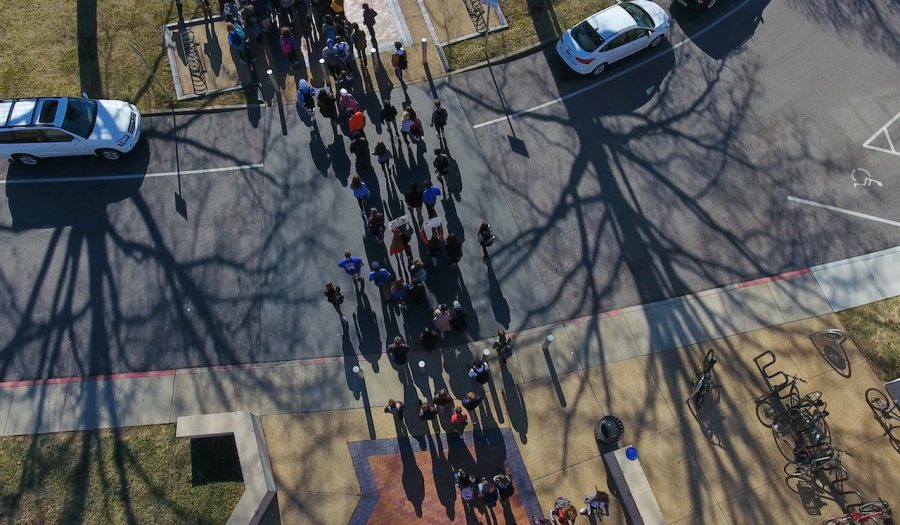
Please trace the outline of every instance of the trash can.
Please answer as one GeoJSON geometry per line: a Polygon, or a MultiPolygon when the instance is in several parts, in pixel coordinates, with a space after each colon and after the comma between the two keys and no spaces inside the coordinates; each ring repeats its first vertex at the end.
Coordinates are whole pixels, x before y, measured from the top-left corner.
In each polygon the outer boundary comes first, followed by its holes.
{"type": "Polygon", "coordinates": [[[611,415],[606,415],[599,420],[594,431],[595,439],[601,442],[609,444],[614,444],[618,442],[624,433],[624,426],[620,419],[611,415]]]}

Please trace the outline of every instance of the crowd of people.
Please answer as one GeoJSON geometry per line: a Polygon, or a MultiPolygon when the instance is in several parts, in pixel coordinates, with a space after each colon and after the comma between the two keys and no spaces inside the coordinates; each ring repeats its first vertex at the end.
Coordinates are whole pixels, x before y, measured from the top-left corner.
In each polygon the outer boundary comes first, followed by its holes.
{"type": "MultiPolygon", "coordinates": [[[[423,260],[430,262],[431,271],[437,271],[444,256],[451,267],[458,264],[463,256],[463,240],[457,232],[449,232],[436,212],[452,169],[445,133],[449,115],[440,100],[434,99],[429,125],[436,134],[440,146],[434,150],[433,173],[441,187],[428,180],[421,184],[414,181],[402,196],[408,214],[389,221],[384,212],[369,202],[373,195],[365,181],[377,174],[371,159],[375,159],[386,181],[395,172],[393,146],[402,140],[405,145],[424,143],[425,128],[421,119],[407,98],[399,111],[388,98],[382,101],[378,114],[390,146],[378,137],[372,150],[366,132],[367,123],[363,107],[354,95],[358,65],[366,67],[368,47],[378,48],[375,29],[378,13],[367,4],[362,4],[362,21],[348,21],[342,0],[227,0],[219,4],[228,29],[228,41],[237,59],[253,67],[252,41],[260,42],[265,32],[277,33],[279,49],[292,68],[300,67],[300,44],[305,40],[308,49],[320,49],[334,88],[327,85],[317,88],[304,78],[297,81],[297,109],[305,112],[314,127],[317,113],[329,121],[336,137],[338,125],[346,130],[357,171],[348,183],[372,240],[387,244],[389,257],[397,256],[399,268],[394,272],[387,261],[364,260],[347,250],[337,264],[351,280],[355,294],[362,294],[367,281],[378,287],[382,300],[406,313],[410,305],[431,311],[433,326],[424,326],[419,334],[418,345],[423,351],[434,351],[451,332],[467,330],[466,311],[457,300],[430,308],[425,284],[429,275],[423,260]],[[418,245],[418,257],[412,247],[418,245]],[[385,241],[388,230],[392,237],[385,241]]],[[[480,386],[468,391],[458,401],[443,387],[429,400],[417,400],[417,418],[425,423],[439,420],[450,432],[461,435],[470,423],[478,424],[477,410],[484,401],[480,386]]],[[[465,506],[477,499],[492,509],[498,502],[505,505],[514,492],[513,481],[505,472],[478,478],[459,468],[453,478],[465,506]]],[[[601,516],[607,512],[608,497],[600,491],[585,498],[586,507],[577,511],[566,498],[559,498],[550,512],[552,523],[571,524],[579,514],[601,516]]],[[[406,367],[411,347],[404,337],[397,334],[386,348],[388,358],[398,368],[406,367]]],[[[345,325],[349,322],[341,309],[345,298],[341,287],[328,280],[324,286],[324,296],[345,325]]],[[[496,239],[490,223],[481,220],[474,231],[485,262],[490,262],[489,249],[496,239]]],[[[404,73],[408,66],[408,55],[401,42],[395,42],[390,64],[405,91],[404,73]]],[[[490,381],[490,364],[479,355],[469,366],[468,375],[479,386],[490,381]]],[[[513,339],[501,328],[492,347],[504,365],[513,353],[513,339]]],[[[402,400],[390,399],[383,410],[404,425],[406,405],[402,400]]],[[[541,518],[533,517],[534,524],[546,522],[541,518]]]]}

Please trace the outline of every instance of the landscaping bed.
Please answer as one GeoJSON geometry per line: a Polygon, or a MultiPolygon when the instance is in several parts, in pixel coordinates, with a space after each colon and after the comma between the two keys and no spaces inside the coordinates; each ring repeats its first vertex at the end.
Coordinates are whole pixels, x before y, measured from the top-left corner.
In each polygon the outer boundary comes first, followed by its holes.
{"type": "MultiPolygon", "coordinates": [[[[495,58],[516,52],[522,49],[557,40],[563,31],[579,22],[588,16],[613,4],[615,0],[500,0],[500,5],[509,25],[507,29],[491,33],[488,39],[488,56],[495,58]]],[[[481,62],[486,59],[484,38],[475,38],[447,46],[444,50],[452,69],[458,69],[481,62]]]]}
{"type": "Polygon", "coordinates": [[[33,524],[58,523],[143,523],[218,524],[225,523],[244,490],[244,483],[237,481],[192,484],[191,440],[175,438],[175,424],[106,430],[60,433],[0,438],[0,523],[33,524]]]}
{"type": "MultiPolygon", "coordinates": [[[[163,40],[163,25],[178,18],[173,1],[110,0],[8,0],[0,3],[0,17],[3,21],[4,43],[0,50],[0,98],[47,96],[78,96],[85,90],[92,97],[131,101],[143,110],[168,108],[176,96],[163,40]]],[[[214,98],[207,98],[191,103],[177,103],[175,107],[241,103],[246,99],[239,93],[230,93],[214,98]]],[[[188,1],[185,5],[185,19],[201,15],[196,2],[188,1]]]]}
{"type": "Polygon", "coordinates": [[[884,381],[889,381],[900,377],[900,297],[896,297],[850,309],[837,314],[846,330],[848,336],[852,338],[880,378],[884,381]]]}

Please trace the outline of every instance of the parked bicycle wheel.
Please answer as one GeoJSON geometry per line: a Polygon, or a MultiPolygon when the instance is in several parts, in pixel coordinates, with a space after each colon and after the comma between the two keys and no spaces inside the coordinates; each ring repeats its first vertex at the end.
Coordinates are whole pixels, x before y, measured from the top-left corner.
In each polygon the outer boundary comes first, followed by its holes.
{"type": "Polygon", "coordinates": [[[866,400],[871,409],[877,413],[883,415],[890,411],[892,404],[881,390],[876,388],[869,388],[865,394],[866,400]]]}
{"type": "Polygon", "coordinates": [[[870,513],[881,512],[885,514],[882,518],[891,519],[890,511],[890,507],[888,503],[884,501],[878,501],[876,502],[870,502],[864,503],[859,506],[859,511],[863,513],[870,513]]]}
{"type": "Polygon", "coordinates": [[[758,420],[767,428],[771,428],[776,418],[777,414],[775,407],[772,405],[772,401],[766,398],[757,402],[756,407],[756,412],[758,420]]]}

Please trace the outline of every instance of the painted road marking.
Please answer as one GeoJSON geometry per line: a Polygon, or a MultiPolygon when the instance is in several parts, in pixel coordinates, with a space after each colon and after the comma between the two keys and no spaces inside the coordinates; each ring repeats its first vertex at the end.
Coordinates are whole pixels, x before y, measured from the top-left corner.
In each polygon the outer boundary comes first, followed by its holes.
{"type": "MultiPolygon", "coordinates": [[[[899,141],[896,146],[888,128],[900,117],[900,113],[898,113],[868,139],[863,143],[863,147],[874,150],[900,156],[900,151],[897,149],[900,145],[899,141]],[[872,145],[877,140],[880,145],[872,145]]],[[[900,136],[896,138],[900,140],[900,136]]]]}
{"type": "Polygon", "coordinates": [[[874,183],[879,187],[883,187],[883,183],[871,177],[871,174],[866,170],[862,168],[856,168],[851,172],[850,176],[853,181],[854,188],[863,187],[869,187],[874,183]],[[861,183],[855,175],[859,174],[864,177],[861,183]]]}
{"type": "Polygon", "coordinates": [[[852,216],[886,224],[893,226],[900,227],[900,222],[893,221],[886,219],[858,212],[808,200],[797,198],[789,195],[787,200],[795,202],[825,209],[852,216]]]}
{"type": "MultiPolygon", "coordinates": [[[[630,72],[664,55],[669,50],[663,50],[653,53],[644,59],[614,74],[605,77],[601,80],[570,93],[533,107],[477,124],[473,125],[473,129],[477,129],[506,121],[544,108],[561,102],[587,92],[630,72]]],[[[695,40],[724,21],[731,15],[748,4],[752,0],[744,0],[725,15],[718,18],[705,28],[697,32],[693,37],[695,40]]],[[[686,39],[671,46],[672,51],[693,40],[686,39]]]]}
{"type": "Polygon", "coordinates": [[[139,174],[133,174],[102,176],[80,177],[36,178],[32,179],[10,180],[0,180],[0,184],[5,184],[9,185],[18,184],[65,183],[74,182],[95,182],[129,180],[145,178],[156,178],[200,174],[250,170],[264,167],[263,163],[252,164],[226,167],[166,172],[139,174]]]}

